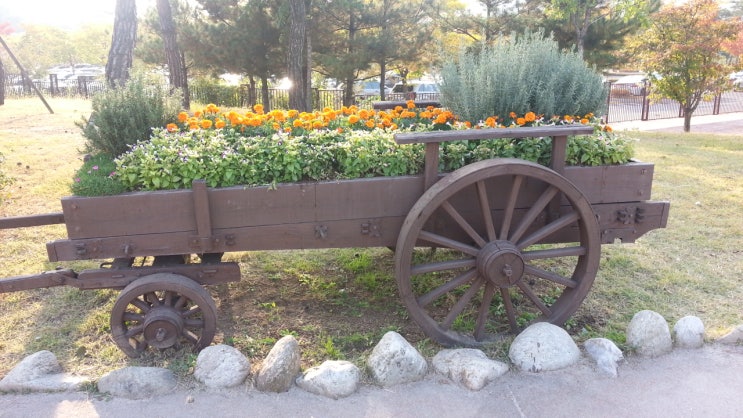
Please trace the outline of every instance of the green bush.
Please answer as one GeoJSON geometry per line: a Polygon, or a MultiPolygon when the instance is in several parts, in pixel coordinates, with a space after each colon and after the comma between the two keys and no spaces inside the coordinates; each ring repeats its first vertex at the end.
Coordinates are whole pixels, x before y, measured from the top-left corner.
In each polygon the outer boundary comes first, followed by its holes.
{"type": "Polygon", "coordinates": [[[77,123],[86,139],[87,152],[108,154],[116,156],[128,150],[129,146],[143,140],[147,140],[151,136],[153,126],[164,126],[168,123],[176,121],[180,106],[180,95],[176,93],[168,93],[160,82],[153,82],[142,75],[134,75],[124,87],[108,89],[92,98],[92,112],[89,119],[83,117],[82,122],[77,123]]]}
{"type": "Polygon", "coordinates": [[[122,193],[126,191],[125,187],[115,174],[116,166],[113,160],[109,155],[103,154],[98,154],[86,160],[83,165],[77,172],[71,186],[71,190],[74,195],[81,196],[93,196],[114,195],[122,193]]]}
{"type": "Polygon", "coordinates": [[[549,118],[553,116],[599,114],[605,104],[607,91],[600,74],[588,67],[576,52],[560,51],[556,40],[543,37],[542,31],[504,38],[492,46],[485,47],[477,51],[463,51],[456,57],[445,63],[441,72],[441,103],[462,119],[477,122],[495,115],[505,118],[512,112],[522,114],[531,111],[549,118]]]}
{"type": "Polygon", "coordinates": [[[221,106],[227,106],[236,107],[241,106],[239,88],[236,86],[229,86],[217,79],[211,78],[200,77],[193,80],[189,86],[192,100],[201,103],[212,103],[221,106]]]}

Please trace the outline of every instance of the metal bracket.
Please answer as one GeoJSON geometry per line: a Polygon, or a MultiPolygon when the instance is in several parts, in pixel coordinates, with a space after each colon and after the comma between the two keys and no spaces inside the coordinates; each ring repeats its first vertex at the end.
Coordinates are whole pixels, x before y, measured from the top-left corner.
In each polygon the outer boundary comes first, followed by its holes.
{"type": "Polygon", "coordinates": [[[627,207],[617,211],[617,216],[616,220],[624,225],[628,225],[636,223],[640,223],[644,220],[644,216],[645,212],[644,208],[634,207],[627,207]]]}
{"type": "Polygon", "coordinates": [[[323,239],[327,238],[328,231],[328,227],[326,225],[318,224],[320,225],[316,225],[314,230],[316,239],[323,239]]]}
{"type": "Polygon", "coordinates": [[[367,235],[371,237],[377,238],[381,236],[381,226],[375,221],[370,220],[361,224],[361,235],[367,235]]]}

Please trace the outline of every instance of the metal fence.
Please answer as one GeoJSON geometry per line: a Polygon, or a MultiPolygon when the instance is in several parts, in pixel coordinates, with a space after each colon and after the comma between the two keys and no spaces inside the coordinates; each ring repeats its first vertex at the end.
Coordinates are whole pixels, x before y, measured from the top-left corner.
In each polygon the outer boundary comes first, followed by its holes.
{"type": "MultiPolygon", "coordinates": [[[[678,102],[669,99],[649,100],[648,93],[651,87],[648,83],[638,84],[623,84],[611,83],[604,119],[607,123],[637,120],[648,120],[681,117],[683,113],[678,102]]],[[[242,85],[217,89],[194,86],[190,87],[192,101],[203,103],[214,103],[220,106],[250,108],[257,103],[273,109],[287,109],[289,102],[289,90],[269,88],[269,107],[263,101],[260,89],[242,85]]],[[[47,80],[34,80],[33,83],[42,94],[54,97],[76,97],[89,98],[94,94],[105,89],[105,82],[91,77],[82,76],[72,81],[58,81],[53,75],[47,80]]],[[[727,91],[701,103],[693,114],[696,116],[726,113],[743,112],[743,91],[727,91]]],[[[333,89],[312,89],[313,107],[318,110],[328,107],[339,110],[343,104],[343,90],[333,89]]],[[[34,96],[34,89],[18,74],[7,74],[4,81],[6,97],[34,96]]],[[[354,103],[361,108],[371,109],[379,97],[358,95],[354,97],[354,103]]],[[[418,100],[434,101],[439,99],[438,94],[423,93],[414,98],[418,100]]],[[[391,94],[386,100],[404,100],[411,97],[391,94]]]]}
{"type": "MultiPolygon", "coordinates": [[[[650,100],[648,94],[651,87],[649,83],[637,84],[616,84],[612,83],[607,101],[607,106],[604,119],[607,123],[637,120],[650,120],[683,117],[683,110],[677,101],[665,98],[658,100],[650,100]]],[[[700,103],[694,113],[695,116],[743,112],[743,91],[726,91],[700,103]]]]}

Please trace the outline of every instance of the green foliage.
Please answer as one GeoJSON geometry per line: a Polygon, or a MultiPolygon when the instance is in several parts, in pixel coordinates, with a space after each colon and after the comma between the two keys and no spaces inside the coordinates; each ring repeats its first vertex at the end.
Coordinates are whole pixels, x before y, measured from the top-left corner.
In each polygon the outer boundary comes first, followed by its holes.
{"type": "Polygon", "coordinates": [[[103,153],[116,156],[121,154],[128,150],[129,146],[139,141],[146,140],[151,136],[153,126],[164,126],[168,123],[176,121],[177,115],[180,108],[180,98],[178,94],[168,94],[160,82],[148,80],[143,75],[134,75],[124,87],[108,89],[92,98],[92,113],[89,119],[83,117],[81,122],[76,122],[86,140],[87,151],[93,153],[103,153]]]}
{"type": "MultiPolygon", "coordinates": [[[[423,172],[424,149],[421,144],[399,145],[394,141],[392,132],[377,129],[370,131],[352,131],[344,135],[336,131],[310,131],[301,136],[275,135],[242,137],[229,130],[198,130],[183,132],[156,131],[150,141],[140,142],[116,160],[117,178],[130,190],[148,190],[190,188],[193,180],[202,178],[211,187],[270,185],[278,183],[386,176],[414,175],[423,172]]],[[[442,144],[440,171],[450,171],[479,160],[498,157],[516,157],[545,164],[549,164],[551,143],[548,138],[450,142],[442,144]]],[[[569,164],[584,165],[619,164],[627,162],[632,154],[631,142],[622,136],[609,132],[601,131],[590,137],[570,137],[568,143],[567,160],[569,164]]]]}
{"type": "Polygon", "coordinates": [[[127,189],[115,175],[116,166],[111,157],[105,154],[99,154],[88,159],[77,172],[71,186],[71,190],[74,195],[83,196],[94,196],[113,195],[123,193],[127,189]]]}
{"type": "Polygon", "coordinates": [[[240,94],[237,86],[229,86],[214,78],[200,77],[190,81],[189,86],[192,100],[196,102],[205,103],[213,103],[222,106],[228,106],[237,107],[242,105],[240,102],[240,94]]]}
{"type": "Polygon", "coordinates": [[[457,58],[449,61],[442,67],[441,103],[464,120],[478,121],[494,115],[505,117],[512,112],[523,114],[530,111],[550,117],[554,115],[585,115],[590,113],[599,114],[604,105],[607,93],[600,74],[588,67],[576,52],[560,51],[556,41],[544,37],[541,32],[501,39],[495,45],[486,47],[479,51],[462,51],[457,58]]]}

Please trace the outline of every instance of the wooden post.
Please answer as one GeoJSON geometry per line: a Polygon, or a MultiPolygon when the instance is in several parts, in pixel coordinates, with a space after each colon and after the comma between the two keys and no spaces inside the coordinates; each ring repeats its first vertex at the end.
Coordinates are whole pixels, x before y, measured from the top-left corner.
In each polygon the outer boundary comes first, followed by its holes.
{"type": "Polygon", "coordinates": [[[28,76],[25,70],[3,39],[0,36],[0,42],[11,58],[19,69],[24,80],[28,81],[36,93],[50,113],[50,114],[54,114],[52,109],[36,86],[33,82],[28,76]]]}

